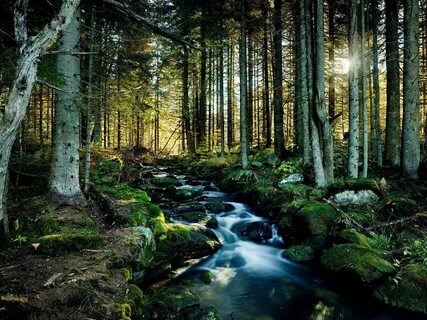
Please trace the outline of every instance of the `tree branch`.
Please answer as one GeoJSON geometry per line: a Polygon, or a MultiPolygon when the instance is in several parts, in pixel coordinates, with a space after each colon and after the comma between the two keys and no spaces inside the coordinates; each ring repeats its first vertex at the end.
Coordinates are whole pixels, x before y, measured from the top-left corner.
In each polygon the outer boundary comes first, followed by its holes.
{"type": "Polygon", "coordinates": [[[28,4],[29,0],[17,0],[15,4],[14,21],[14,26],[15,38],[19,46],[19,48],[21,51],[24,44],[25,44],[28,38],[27,21],[27,14],[28,4]]]}
{"type": "Polygon", "coordinates": [[[130,8],[123,4],[117,1],[113,0],[100,0],[113,6],[115,10],[121,13],[127,17],[132,19],[141,24],[142,26],[156,34],[173,41],[178,43],[186,47],[198,50],[202,50],[200,48],[193,44],[189,42],[174,34],[164,30],[148,21],[145,18],[131,10],[130,8]]]}

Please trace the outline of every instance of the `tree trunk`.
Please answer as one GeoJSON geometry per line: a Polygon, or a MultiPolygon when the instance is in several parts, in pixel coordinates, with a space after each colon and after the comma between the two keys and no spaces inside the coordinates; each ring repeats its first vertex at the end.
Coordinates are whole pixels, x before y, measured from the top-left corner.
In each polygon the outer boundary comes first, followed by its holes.
{"type": "Polygon", "coordinates": [[[400,97],[399,52],[399,32],[398,28],[399,20],[398,0],[388,0],[385,5],[386,13],[386,48],[387,82],[387,100],[386,123],[385,150],[385,161],[395,167],[399,166],[400,162],[400,140],[401,136],[400,127],[400,97]]]}
{"type": "MultiPolygon", "coordinates": [[[[336,0],[328,0],[329,7],[328,20],[329,36],[330,40],[329,41],[329,56],[330,70],[328,79],[328,83],[329,89],[328,87],[329,98],[328,96],[329,104],[329,116],[332,120],[334,117],[336,112],[335,109],[335,44],[336,46],[335,39],[335,10],[336,12],[335,3],[336,0]]],[[[333,127],[333,120],[332,125],[333,127]]]]}
{"type": "MultiPolygon", "coordinates": [[[[93,63],[94,58],[92,54],[88,57],[88,90],[87,111],[86,116],[87,120],[86,137],[86,147],[85,162],[84,185],[84,191],[86,195],[89,192],[90,182],[91,151],[91,129],[92,107],[92,101],[93,89],[92,91],[93,83],[93,63]]],[[[94,48],[95,26],[95,10],[94,5],[95,4],[91,3],[90,14],[90,23],[91,27],[89,41],[89,52],[93,52],[94,48]]]]}
{"type": "Polygon", "coordinates": [[[27,109],[33,87],[36,80],[38,62],[41,55],[58,36],[61,31],[65,29],[70,22],[73,15],[79,3],[79,0],[64,0],[59,13],[40,33],[28,40],[26,25],[26,14],[28,1],[24,0],[19,0],[15,2],[15,38],[19,47],[19,56],[16,68],[16,72],[4,109],[4,114],[0,114],[0,149],[0,199],[0,222],[6,213],[7,181],[7,171],[12,147],[17,135],[18,131],[27,109]]]}
{"type": "Polygon", "coordinates": [[[219,72],[219,76],[220,106],[220,135],[221,143],[220,141],[221,153],[221,157],[225,157],[225,123],[224,102],[224,56],[223,58],[224,53],[222,40],[221,38],[220,45],[220,51],[219,72]]]}
{"type": "Polygon", "coordinates": [[[404,176],[413,179],[418,179],[418,169],[420,161],[419,115],[419,23],[419,4],[418,0],[404,0],[404,60],[403,83],[403,123],[402,146],[402,166],[404,176]]]}
{"type": "MultiPolygon", "coordinates": [[[[62,54],[58,56],[57,70],[64,78],[64,91],[57,92],[57,99],[55,115],[55,127],[53,151],[50,176],[49,181],[49,195],[55,203],[64,204],[80,204],[85,202],[80,188],[79,177],[79,123],[81,99],[80,94],[80,60],[79,56],[68,54],[62,54]]],[[[68,52],[79,51],[80,41],[80,13],[76,12],[66,31],[59,40],[58,50],[68,52]]]]}
{"type": "Polygon", "coordinates": [[[231,150],[234,140],[234,131],[233,110],[234,94],[234,90],[233,85],[234,87],[233,59],[233,55],[234,47],[232,43],[227,47],[229,48],[228,53],[228,91],[228,98],[227,105],[228,103],[227,112],[227,143],[229,151],[231,150]]]}
{"type": "Polygon", "coordinates": [[[327,184],[333,181],[334,177],[334,164],[333,141],[333,135],[325,103],[324,68],[324,25],[323,4],[323,0],[316,0],[315,10],[316,28],[316,32],[315,36],[316,42],[316,57],[315,64],[316,68],[315,72],[316,78],[316,94],[315,99],[316,113],[319,124],[320,133],[323,149],[323,161],[325,177],[327,184]]]}
{"type": "Polygon", "coordinates": [[[362,177],[366,178],[368,170],[368,128],[367,113],[366,74],[366,68],[365,45],[366,41],[365,30],[365,9],[364,0],[361,0],[360,8],[361,34],[361,95],[362,103],[361,101],[362,109],[362,120],[363,142],[363,162],[362,177]]]}
{"type": "Polygon", "coordinates": [[[275,67],[274,76],[274,150],[276,155],[282,160],[285,156],[284,136],[283,125],[283,103],[282,80],[282,9],[282,0],[274,0],[274,34],[273,38],[274,46],[274,69],[275,67]]]}
{"type": "Polygon", "coordinates": [[[349,131],[348,154],[348,173],[351,178],[358,178],[359,147],[359,103],[358,80],[358,67],[357,63],[358,59],[358,46],[357,35],[358,25],[357,12],[358,0],[351,0],[350,13],[349,40],[349,55],[351,63],[349,73],[349,131]]]}
{"type": "Polygon", "coordinates": [[[268,0],[264,7],[263,13],[264,17],[263,38],[263,63],[264,99],[264,118],[265,132],[266,146],[267,148],[271,147],[271,132],[270,97],[268,61],[268,9],[269,5],[268,0]]]}
{"type": "Polygon", "coordinates": [[[373,14],[372,20],[373,44],[373,83],[374,89],[375,115],[375,142],[376,156],[377,162],[380,167],[382,166],[382,140],[381,136],[380,115],[380,87],[379,78],[378,39],[378,14],[378,0],[373,0],[372,6],[373,14]]]}
{"type": "Polygon", "coordinates": [[[200,93],[200,122],[198,127],[199,131],[197,137],[197,147],[204,147],[206,144],[206,118],[207,110],[206,112],[207,100],[206,92],[207,90],[207,60],[208,54],[206,46],[205,36],[206,30],[206,23],[205,19],[206,15],[206,10],[204,4],[202,7],[201,32],[201,45],[203,49],[201,53],[200,70],[200,80],[201,84],[200,93]]]}
{"type": "Polygon", "coordinates": [[[240,62],[239,66],[240,72],[240,133],[241,155],[241,162],[243,169],[247,169],[248,165],[248,151],[249,147],[248,134],[247,109],[247,67],[246,44],[246,0],[241,0],[241,14],[240,35],[240,39],[239,58],[240,62]]]}

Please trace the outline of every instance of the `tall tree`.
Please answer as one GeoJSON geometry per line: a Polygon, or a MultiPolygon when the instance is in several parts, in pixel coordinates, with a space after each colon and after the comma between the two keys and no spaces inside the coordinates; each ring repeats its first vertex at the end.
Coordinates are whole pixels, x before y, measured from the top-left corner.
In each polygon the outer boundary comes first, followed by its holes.
{"type": "Polygon", "coordinates": [[[319,125],[323,150],[323,161],[326,183],[330,183],[334,178],[334,164],[333,141],[333,136],[328,114],[325,104],[324,68],[324,20],[323,7],[324,5],[322,0],[316,0],[315,5],[315,9],[316,33],[315,31],[316,47],[315,63],[316,68],[315,73],[316,77],[315,94],[315,106],[317,118],[319,125]]]}
{"type": "Polygon", "coordinates": [[[57,70],[62,77],[64,82],[63,89],[57,93],[57,99],[56,103],[52,161],[49,182],[49,196],[56,202],[62,204],[79,204],[85,202],[80,186],[79,176],[79,149],[80,145],[79,136],[79,129],[81,98],[80,85],[80,57],[71,53],[80,51],[80,13],[76,11],[68,27],[59,40],[58,50],[66,53],[58,56],[57,65],[57,70]]]}
{"type": "Polygon", "coordinates": [[[199,131],[197,137],[197,143],[198,147],[205,146],[206,142],[206,125],[207,103],[207,94],[206,96],[207,88],[207,69],[208,51],[206,47],[206,5],[204,1],[202,3],[202,13],[200,31],[201,29],[201,36],[200,43],[202,48],[200,66],[200,122],[198,126],[199,131]]]}
{"type": "Polygon", "coordinates": [[[264,92],[264,118],[266,145],[267,148],[271,147],[271,132],[270,97],[269,74],[268,45],[269,44],[268,37],[268,25],[269,21],[268,17],[269,1],[265,1],[263,8],[263,17],[264,21],[263,32],[263,70],[264,92]]]}
{"type": "Polygon", "coordinates": [[[14,16],[15,38],[18,48],[18,58],[16,66],[16,72],[6,102],[4,109],[4,113],[0,113],[0,149],[0,221],[4,220],[5,232],[7,235],[8,231],[7,218],[5,210],[6,206],[7,178],[8,165],[13,144],[16,138],[21,123],[25,115],[28,105],[33,87],[36,81],[38,62],[40,57],[43,53],[57,38],[60,32],[66,28],[70,22],[79,3],[79,0],[64,0],[58,14],[37,34],[30,38],[28,37],[27,20],[28,0],[19,0],[15,2],[14,16]]]}
{"type": "Polygon", "coordinates": [[[364,0],[361,0],[360,8],[361,40],[361,93],[362,119],[362,129],[363,151],[363,163],[362,176],[366,178],[368,170],[368,131],[367,108],[367,100],[366,77],[367,69],[365,53],[366,44],[365,23],[365,5],[364,0]]]}
{"type": "Polygon", "coordinates": [[[420,160],[419,115],[419,20],[419,0],[404,0],[404,59],[403,82],[403,122],[402,145],[402,162],[403,174],[407,177],[413,179],[417,179],[420,160]]]}
{"type": "Polygon", "coordinates": [[[378,0],[372,0],[372,25],[373,41],[372,45],[373,55],[373,85],[374,101],[375,105],[374,109],[375,115],[374,117],[375,121],[375,149],[376,159],[379,166],[382,166],[382,139],[381,135],[380,114],[380,90],[379,69],[378,46],[378,23],[379,19],[378,4],[378,0]]]}
{"type": "Polygon", "coordinates": [[[243,169],[246,169],[248,165],[248,155],[249,143],[248,130],[247,115],[248,117],[247,108],[247,67],[246,44],[246,0],[241,0],[241,12],[240,35],[239,61],[240,79],[240,132],[241,162],[243,169]]]}
{"type": "Polygon", "coordinates": [[[385,141],[385,161],[389,164],[396,167],[400,165],[400,139],[401,135],[400,128],[400,92],[399,57],[399,32],[398,28],[399,20],[399,11],[398,0],[388,0],[385,2],[386,24],[386,50],[387,94],[386,128],[385,141]]]}
{"type": "Polygon", "coordinates": [[[357,14],[358,0],[351,0],[350,7],[349,43],[349,55],[350,59],[349,80],[349,131],[348,154],[348,173],[351,178],[357,178],[358,174],[359,146],[359,103],[358,80],[358,42],[357,29],[358,23],[357,14]]]}
{"type": "Polygon", "coordinates": [[[281,159],[283,159],[285,155],[284,135],[283,126],[283,92],[282,83],[283,79],[282,70],[282,0],[274,0],[274,14],[273,21],[274,33],[273,37],[274,49],[274,70],[273,74],[274,96],[274,150],[276,155],[281,159]]]}

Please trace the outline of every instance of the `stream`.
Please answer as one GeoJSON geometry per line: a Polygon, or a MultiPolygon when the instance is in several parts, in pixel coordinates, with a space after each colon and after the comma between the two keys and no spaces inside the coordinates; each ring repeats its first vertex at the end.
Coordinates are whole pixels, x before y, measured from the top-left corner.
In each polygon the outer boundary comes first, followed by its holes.
{"type": "MultiPolygon", "coordinates": [[[[192,267],[176,280],[200,296],[202,306],[214,306],[225,320],[230,320],[323,319],[383,319],[423,319],[423,316],[383,305],[369,295],[353,292],[342,283],[338,285],[327,279],[315,268],[292,262],[282,257],[284,249],[284,240],[277,234],[275,226],[270,225],[267,219],[257,216],[249,206],[233,201],[233,195],[221,192],[211,183],[208,189],[216,191],[203,191],[201,203],[218,198],[228,204],[229,210],[217,213],[207,212],[218,220],[218,227],[213,230],[223,245],[217,252],[192,267]],[[244,229],[251,225],[264,226],[259,233],[263,239],[255,242],[241,236],[244,229]],[[200,281],[200,273],[208,273],[212,281],[208,284],[200,281]],[[339,287],[347,289],[351,294],[343,294],[339,287]],[[264,228],[266,233],[262,234],[264,228]]],[[[203,188],[203,181],[192,181],[190,186],[182,176],[176,176],[184,185],[178,188],[203,188]]],[[[183,220],[174,219],[173,222],[191,224],[183,220]]],[[[162,171],[154,176],[166,176],[162,171]]]]}

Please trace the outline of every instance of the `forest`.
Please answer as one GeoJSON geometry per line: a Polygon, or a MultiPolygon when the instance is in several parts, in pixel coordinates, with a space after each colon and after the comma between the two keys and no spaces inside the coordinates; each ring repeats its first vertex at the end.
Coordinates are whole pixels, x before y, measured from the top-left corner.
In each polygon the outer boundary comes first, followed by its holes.
{"type": "Polygon", "coordinates": [[[316,320],[427,319],[427,0],[134,0],[3,0],[0,4],[0,290],[0,319],[63,320],[101,319],[262,320],[299,319],[316,320]]]}

